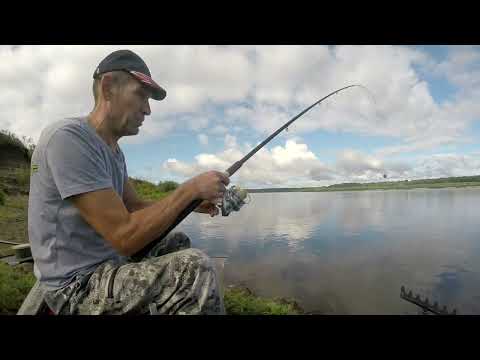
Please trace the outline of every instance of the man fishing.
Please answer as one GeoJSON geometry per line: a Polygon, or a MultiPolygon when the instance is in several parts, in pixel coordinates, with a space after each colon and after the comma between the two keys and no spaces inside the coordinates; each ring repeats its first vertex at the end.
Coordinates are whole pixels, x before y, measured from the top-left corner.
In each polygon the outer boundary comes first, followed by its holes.
{"type": "Polygon", "coordinates": [[[138,55],[128,50],[119,50],[112,53],[102,60],[94,72],[93,90],[95,102],[94,110],[87,117],[65,119],[54,123],[43,130],[33,154],[28,215],[28,225],[35,275],[46,290],[45,301],[54,314],[225,314],[214,265],[206,254],[197,249],[190,248],[190,239],[182,232],[172,232],[162,237],[189,204],[196,204],[194,211],[215,216],[219,211],[216,205],[223,196],[229,183],[228,174],[211,170],[185,182],[165,198],[155,202],[141,201],[129,180],[124,156],[118,144],[120,137],[137,135],[146,115],[150,115],[149,98],[159,101],[166,97],[166,91],[152,79],[148,67],[138,55]]]}

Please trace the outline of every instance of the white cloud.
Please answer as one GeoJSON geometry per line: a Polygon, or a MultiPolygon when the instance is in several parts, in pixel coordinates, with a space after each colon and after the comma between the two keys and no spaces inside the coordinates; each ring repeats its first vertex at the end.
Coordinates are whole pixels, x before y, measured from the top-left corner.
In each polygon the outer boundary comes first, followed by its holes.
{"type": "Polygon", "coordinates": [[[430,65],[432,72],[438,76],[443,76],[454,85],[463,90],[463,92],[476,88],[480,85],[480,54],[478,46],[453,46],[449,48],[449,52],[446,59],[437,64],[430,65]]]}
{"type": "Polygon", "coordinates": [[[194,131],[199,131],[204,129],[207,128],[210,122],[208,118],[198,117],[185,117],[187,120],[189,128],[194,131]]]}
{"type": "MultiPolygon", "coordinates": [[[[414,140],[406,143],[402,145],[388,146],[381,149],[376,152],[376,155],[383,157],[397,154],[415,152],[420,150],[424,150],[433,148],[437,146],[444,145],[448,145],[461,142],[453,136],[443,135],[432,138],[422,138],[419,140],[414,140]]],[[[460,141],[466,141],[465,139],[460,141]]]]}
{"type": "MultiPolygon", "coordinates": [[[[307,145],[290,139],[285,142],[284,146],[277,146],[271,149],[263,148],[242,167],[234,176],[233,183],[247,187],[322,186],[345,182],[370,182],[385,181],[384,174],[388,181],[409,180],[440,177],[480,175],[480,162],[478,154],[463,155],[459,154],[438,154],[427,157],[421,157],[411,162],[387,160],[377,156],[350,149],[339,152],[335,162],[331,164],[325,164],[318,160],[317,156],[309,150],[307,145]]],[[[230,137],[226,144],[225,150],[218,154],[200,154],[195,157],[195,162],[188,163],[170,159],[163,164],[163,171],[169,171],[169,176],[179,176],[185,179],[209,170],[224,171],[236,161],[243,157],[250,147],[245,145],[241,149],[234,141],[234,137],[230,137]]]]}
{"type": "Polygon", "coordinates": [[[237,147],[237,143],[236,138],[237,137],[227,134],[226,133],[224,141],[225,145],[225,148],[235,148],[237,147]]]}
{"type": "MultiPolygon", "coordinates": [[[[248,129],[252,141],[271,133],[304,108],[328,93],[348,84],[359,83],[368,87],[374,95],[374,101],[364,89],[350,89],[332,97],[306,114],[290,127],[290,135],[310,134],[318,130],[391,137],[396,144],[378,150],[373,154],[343,153],[337,163],[327,167],[299,141],[286,142],[285,146],[259,152],[242,170],[241,181],[284,185],[294,183],[314,184],[347,178],[374,179],[384,170],[403,176],[407,165],[396,165],[384,160],[393,155],[430,149],[472,140],[468,130],[480,117],[480,48],[473,46],[449,47],[446,59],[438,60],[419,49],[403,46],[156,46],[149,45],[121,46],[56,46],[0,46],[0,128],[37,140],[40,131],[48,124],[63,117],[85,115],[92,109],[93,100],[91,92],[92,74],[97,64],[111,51],[127,47],[141,55],[150,67],[153,77],[167,89],[167,98],[161,102],[151,101],[152,115],[146,120],[138,135],[121,140],[127,143],[141,143],[164,137],[178,129],[192,131],[202,145],[206,145],[210,136],[223,137],[226,143],[226,150],[219,154],[200,154],[193,165],[176,162],[169,165],[174,171],[194,174],[207,166],[228,167],[246,150],[236,144],[238,134],[248,129]],[[455,88],[456,94],[441,103],[433,98],[430,86],[422,76],[427,73],[432,76],[445,77],[455,88]]],[[[426,166],[416,168],[418,173],[441,172],[447,160],[442,157],[436,170],[427,170],[426,166]]],[[[475,163],[466,159],[471,169],[475,169],[475,163]]]]}
{"type": "Polygon", "coordinates": [[[337,161],[337,168],[342,172],[346,174],[356,175],[360,175],[367,171],[371,171],[379,173],[384,171],[384,166],[382,161],[373,157],[364,155],[359,152],[351,150],[343,150],[339,155],[337,161]]]}
{"type": "MultiPolygon", "coordinates": [[[[263,148],[242,167],[235,175],[235,183],[244,186],[258,185],[263,186],[277,186],[287,184],[293,185],[306,181],[314,181],[318,186],[319,182],[332,178],[332,171],[319,160],[308,148],[305,144],[299,144],[292,140],[287,140],[284,146],[277,146],[270,150],[263,148]]],[[[218,154],[200,154],[195,157],[195,162],[191,164],[169,160],[163,164],[163,168],[169,171],[173,174],[188,177],[205,171],[212,170],[224,171],[234,163],[243,157],[250,148],[247,144],[241,148],[237,145],[235,137],[226,134],[225,141],[225,150],[218,154]]]]}
{"type": "Polygon", "coordinates": [[[201,145],[208,145],[208,136],[204,134],[198,134],[197,137],[201,145]]]}
{"type": "MultiPolygon", "coordinates": [[[[22,46],[13,51],[10,46],[0,48],[0,90],[4,95],[0,101],[0,128],[13,131],[20,135],[27,135],[37,140],[41,129],[50,123],[63,117],[86,115],[93,108],[93,97],[91,93],[92,74],[97,64],[111,51],[123,48],[129,48],[141,55],[149,66],[153,77],[167,89],[167,98],[161,102],[151,101],[152,115],[144,124],[143,131],[150,135],[133,140],[128,138],[127,142],[140,142],[155,137],[160,137],[173,130],[175,126],[182,126],[178,122],[178,115],[182,113],[201,112],[201,107],[210,101],[217,104],[227,101],[239,101],[245,98],[249,90],[251,65],[243,49],[232,47],[205,46],[62,46],[22,46]]],[[[202,120],[199,126],[190,123],[194,130],[198,130],[206,126],[206,120],[202,120]]]]}
{"type": "Polygon", "coordinates": [[[153,137],[161,136],[186,122],[191,130],[200,131],[206,128],[217,105],[226,105],[225,119],[211,129],[212,134],[223,135],[231,125],[241,123],[262,133],[272,132],[304,107],[333,90],[351,83],[363,83],[377,96],[375,105],[363,89],[350,89],[333,97],[306,115],[292,127],[298,134],[320,129],[406,138],[422,136],[429,138],[448,135],[458,140],[474,117],[480,115],[480,108],[473,96],[450,104],[436,104],[430,93],[427,84],[420,78],[412,65],[423,64],[436,73],[444,73],[455,85],[478,88],[477,73],[472,71],[472,64],[480,58],[477,48],[454,48],[449,58],[435,65],[427,54],[411,48],[394,46],[110,46],[23,46],[13,50],[9,47],[0,48],[0,77],[5,100],[0,102],[0,126],[36,138],[40,128],[60,117],[86,114],[92,107],[91,88],[91,74],[100,60],[111,51],[121,48],[130,48],[140,54],[150,66],[153,77],[167,89],[167,100],[160,102],[151,101],[152,110],[151,123],[173,123],[165,126],[146,126],[145,130],[153,137]],[[452,118],[456,124],[452,135],[452,118]],[[195,115],[181,117],[186,113],[195,115]]]}
{"type": "Polygon", "coordinates": [[[222,125],[217,125],[210,129],[209,132],[210,134],[215,135],[222,135],[228,132],[228,128],[222,125]]]}
{"type": "Polygon", "coordinates": [[[471,176],[480,174],[480,161],[477,155],[469,154],[471,155],[455,154],[436,154],[427,158],[423,157],[420,158],[412,169],[405,174],[415,179],[444,177],[461,176],[471,176]]]}

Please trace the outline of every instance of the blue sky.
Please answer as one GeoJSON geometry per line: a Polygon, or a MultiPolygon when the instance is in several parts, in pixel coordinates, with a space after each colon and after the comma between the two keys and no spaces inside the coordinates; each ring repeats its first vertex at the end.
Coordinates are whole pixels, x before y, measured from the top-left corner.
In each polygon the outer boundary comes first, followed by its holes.
{"type": "Polygon", "coordinates": [[[475,46],[161,46],[38,46],[0,46],[0,76],[3,98],[0,102],[0,127],[37,140],[42,127],[63,117],[86,115],[92,110],[91,74],[98,62],[114,49],[130,48],[145,59],[155,80],[167,89],[167,98],[162,102],[151,101],[152,112],[137,136],[121,139],[120,144],[125,154],[130,175],[156,182],[173,179],[180,182],[209,169],[224,170],[272,132],[305,107],[334,90],[353,83],[361,83],[374,94],[374,101],[362,90],[348,90],[333,97],[301,118],[286,132],[271,142],[263,152],[255,156],[232,178],[232,182],[252,187],[317,186],[353,181],[366,182],[380,180],[385,173],[391,180],[480,174],[478,141],[480,133],[478,96],[480,92],[480,48],[475,46]]]}

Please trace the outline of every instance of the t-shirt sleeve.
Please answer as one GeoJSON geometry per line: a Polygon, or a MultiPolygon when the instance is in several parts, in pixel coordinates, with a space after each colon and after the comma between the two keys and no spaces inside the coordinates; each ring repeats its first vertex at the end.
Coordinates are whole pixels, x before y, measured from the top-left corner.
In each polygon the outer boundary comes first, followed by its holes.
{"type": "Polygon", "coordinates": [[[112,180],[106,168],[105,161],[100,152],[90,143],[78,133],[65,129],[59,129],[51,138],[46,148],[46,161],[54,181],[62,199],[79,194],[107,188],[113,188],[112,180]]]}
{"type": "Polygon", "coordinates": [[[128,172],[125,160],[124,163],[124,183],[128,181],[129,179],[128,172]]]}

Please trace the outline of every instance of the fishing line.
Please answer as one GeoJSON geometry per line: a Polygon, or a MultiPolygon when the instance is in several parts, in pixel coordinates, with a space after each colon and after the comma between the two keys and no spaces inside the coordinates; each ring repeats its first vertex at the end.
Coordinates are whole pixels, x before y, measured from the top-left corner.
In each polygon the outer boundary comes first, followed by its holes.
{"type": "MultiPolygon", "coordinates": [[[[325,96],[308,107],[295,116],[247,154],[243,158],[236,162],[226,170],[226,174],[230,177],[243,166],[245,162],[281,132],[287,128],[296,120],[314,107],[330,97],[344,90],[355,87],[360,87],[366,89],[366,87],[360,84],[353,84],[336,90],[325,96]]],[[[221,207],[223,216],[228,216],[231,211],[239,211],[241,207],[245,204],[245,200],[247,196],[246,190],[233,186],[229,189],[226,189],[221,207]]],[[[162,233],[158,239],[162,239],[182,221],[187,216],[197,208],[203,201],[202,199],[196,199],[189,206],[182,211],[174,222],[162,233]]],[[[143,256],[156,244],[152,242],[145,247],[145,248],[138,252],[136,256],[143,256]]]]}

